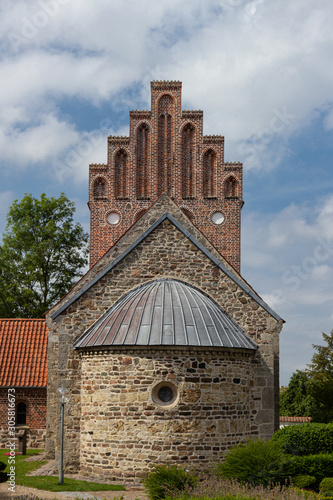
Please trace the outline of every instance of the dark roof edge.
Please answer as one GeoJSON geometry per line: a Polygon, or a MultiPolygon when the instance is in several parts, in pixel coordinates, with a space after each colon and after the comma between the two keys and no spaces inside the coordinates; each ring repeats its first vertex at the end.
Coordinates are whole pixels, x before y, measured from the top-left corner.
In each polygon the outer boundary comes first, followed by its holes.
{"type": "Polygon", "coordinates": [[[165,220],[167,219],[176,227],[219,268],[231,279],[239,286],[273,317],[279,322],[283,319],[269,307],[259,296],[255,294],[253,290],[242,281],[222,263],[207,249],[169,213],[166,212],[153,224],[135,241],[122,253],[107,266],[103,271],[99,273],[88,283],[84,286],[64,304],[56,311],[51,316],[52,319],[56,319],[61,313],[77,300],[115,266],[123,259],[138,245],[155,229],[165,220]]]}
{"type": "MultiPolygon", "coordinates": [[[[252,348],[219,346],[187,345],[161,345],[157,344],[153,345],[134,345],[112,344],[114,345],[100,346],[86,346],[82,347],[75,345],[73,349],[80,349],[80,352],[89,354],[93,352],[95,353],[100,351],[106,352],[121,351],[143,351],[147,350],[151,351],[154,350],[177,351],[198,351],[202,353],[203,351],[210,352],[222,351],[226,352],[247,354],[249,356],[258,349],[258,346],[252,348]]],[[[245,333],[245,335],[249,338],[245,333]]]]}

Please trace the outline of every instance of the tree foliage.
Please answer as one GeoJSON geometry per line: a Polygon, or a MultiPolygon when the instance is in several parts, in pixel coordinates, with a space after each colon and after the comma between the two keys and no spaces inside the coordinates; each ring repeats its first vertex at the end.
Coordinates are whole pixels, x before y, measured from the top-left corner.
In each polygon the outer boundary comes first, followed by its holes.
{"type": "Polygon", "coordinates": [[[286,416],[308,416],[312,417],[313,422],[333,422],[333,330],[329,335],[322,333],[325,345],[313,345],[315,352],[313,355],[311,364],[308,365],[308,369],[302,371],[298,370],[292,376],[288,388],[280,394],[280,414],[286,416]]]}
{"type": "Polygon", "coordinates": [[[87,245],[88,237],[79,223],[74,223],[75,205],[62,193],[59,198],[49,198],[43,193],[38,200],[27,193],[20,202],[15,200],[9,209],[7,216],[7,224],[0,248],[0,317],[39,317],[68,291],[73,285],[87,263],[88,249],[87,245]]]}
{"type": "Polygon", "coordinates": [[[329,335],[323,333],[322,335],[326,345],[313,345],[315,352],[312,358],[312,362],[309,366],[309,370],[308,371],[310,382],[308,390],[308,394],[314,399],[316,403],[311,415],[314,421],[321,422],[333,422],[333,329],[329,335]]]}
{"type": "Polygon", "coordinates": [[[305,371],[297,370],[291,377],[288,388],[280,393],[280,416],[311,416],[313,407],[315,403],[312,397],[308,392],[309,382],[309,376],[305,371]]]}

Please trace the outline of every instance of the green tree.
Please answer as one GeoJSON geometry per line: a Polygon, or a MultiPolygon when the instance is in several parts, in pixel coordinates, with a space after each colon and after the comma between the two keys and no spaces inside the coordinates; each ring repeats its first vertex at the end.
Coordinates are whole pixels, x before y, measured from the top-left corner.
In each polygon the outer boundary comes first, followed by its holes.
{"type": "Polygon", "coordinates": [[[283,416],[311,416],[314,422],[320,422],[324,423],[333,422],[333,331],[329,335],[322,333],[325,345],[313,345],[315,352],[312,357],[312,361],[304,371],[297,370],[292,376],[288,387],[280,393],[280,414],[283,416]]]}
{"type": "Polygon", "coordinates": [[[314,403],[314,399],[308,394],[309,380],[309,376],[305,371],[297,370],[291,377],[288,387],[280,393],[280,416],[311,416],[314,403]]]}
{"type": "Polygon", "coordinates": [[[308,394],[314,399],[315,404],[311,414],[314,422],[333,422],[333,329],[329,335],[322,333],[323,339],[326,345],[312,345],[316,352],[315,352],[312,358],[312,362],[308,366],[309,383],[308,390],[308,394]]]}
{"type": "Polygon", "coordinates": [[[83,267],[87,264],[88,248],[88,236],[79,223],[74,223],[73,218],[75,210],[74,204],[62,193],[59,198],[49,198],[43,193],[38,200],[27,193],[20,202],[15,200],[9,209],[7,216],[7,224],[0,248],[0,317],[39,317],[68,291],[73,285],[82,272],[83,267]]]}

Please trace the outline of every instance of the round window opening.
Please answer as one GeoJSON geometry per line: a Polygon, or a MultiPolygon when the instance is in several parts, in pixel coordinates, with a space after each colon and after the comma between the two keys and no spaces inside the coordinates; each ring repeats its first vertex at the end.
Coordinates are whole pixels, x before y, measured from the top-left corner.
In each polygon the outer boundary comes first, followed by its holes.
{"type": "Polygon", "coordinates": [[[216,212],[212,215],[211,219],[214,224],[219,225],[223,223],[225,219],[225,218],[222,212],[216,212]]]}
{"type": "Polygon", "coordinates": [[[178,401],[178,391],[175,385],[169,382],[161,382],[154,387],[152,391],[152,398],[154,402],[158,405],[166,407],[173,407],[178,401]]]}
{"type": "Polygon", "coordinates": [[[107,221],[110,225],[114,225],[119,223],[120,217],[118,213],[114,212],[107,214],[107,221]]]}

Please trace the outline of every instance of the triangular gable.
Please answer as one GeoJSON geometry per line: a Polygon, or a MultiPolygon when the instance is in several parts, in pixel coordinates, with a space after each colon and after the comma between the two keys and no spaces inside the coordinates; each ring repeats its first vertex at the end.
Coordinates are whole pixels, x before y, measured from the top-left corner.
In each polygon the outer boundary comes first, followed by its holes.
{"type": "Polygon", "coordinates": [[[189,218],[177,204],[164,192],[160,197],[151,204],[147,209],[119,238],[105,253],[74,285],[59,301],[50,308],[49,312],[56,310],[60,304],[64,304],[82,288],[103,271],[106,266],[125,251],[130,245],[135,243],[137,237],[149,229],[164,213],[168,213],[174,217],[182,226],[194,236],[199,243],[200,243],[228,268],[240,278],[246,284],[244,279],[218,251],[214,246],[193,222],[189,218]]]}
{"type": "Polygon", "coordinates": [[[273,317],[279,322],[282,318],[270,308],[259,296],[220,260],[216,257],[201,243],[172,216],[169,212],[166,212],[158,219],[118,256],[110,263],[90,281],[83,286],[80,290],[69,299],[51,315],[51,319],[55,319],[72,304],[76,301],[97,282],[101,279],[120,262],[136,247],[162,223],[166,220],[168,220],[187,238],[200,250],[225,274],[256,302],[273,317]]]}

